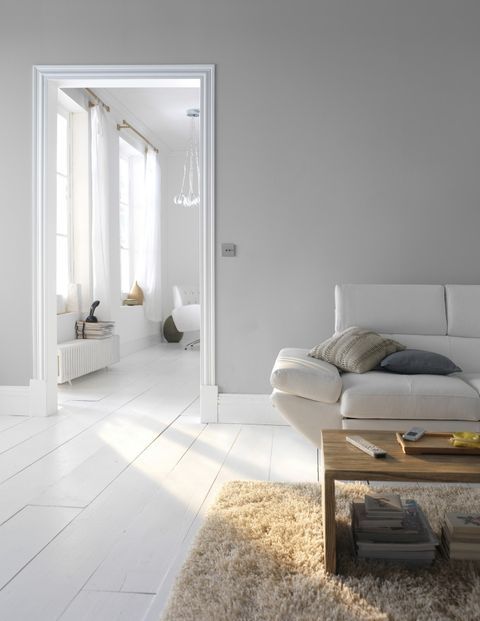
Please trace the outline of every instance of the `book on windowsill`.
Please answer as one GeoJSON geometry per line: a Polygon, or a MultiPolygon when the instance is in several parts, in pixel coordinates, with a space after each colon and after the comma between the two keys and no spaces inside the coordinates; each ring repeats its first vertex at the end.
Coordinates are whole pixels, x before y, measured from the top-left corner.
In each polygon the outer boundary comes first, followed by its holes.
{"type": "Polygon", "coordinates": [[[76,323],[76,339],[103,339],[111,337],[113,333],[115,322],[110,321],[87,322],[78,320],[76,323]]]}

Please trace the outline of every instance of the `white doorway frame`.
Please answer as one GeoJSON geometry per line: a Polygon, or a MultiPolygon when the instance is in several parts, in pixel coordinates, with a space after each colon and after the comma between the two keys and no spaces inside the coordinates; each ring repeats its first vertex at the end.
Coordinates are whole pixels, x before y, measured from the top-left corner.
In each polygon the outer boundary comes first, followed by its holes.
{"type": "Polygon", "coordinates": [[[55,239],[56,202],[53,160],[56,135],[55,123],[58,88],[107,87],[145,87],[158,85],[158,80],[164,78],[195,78],[200,80],[200,104],[201,183],[200,246],[201,347],[200,388],[201,416],[203,422],[217,422],[218,388],[216,384],[215,349],[215,224],[214,182],[215,118],[215,65],[138,65],[75,66],[33,66],[33,243],[32,248],[33,368],[32,379],[30,383],[30,413],[34,415],[47,415],[57,412],[57,387],[56,350],[57,338],[55,276],[56,272],[55,239]]]}

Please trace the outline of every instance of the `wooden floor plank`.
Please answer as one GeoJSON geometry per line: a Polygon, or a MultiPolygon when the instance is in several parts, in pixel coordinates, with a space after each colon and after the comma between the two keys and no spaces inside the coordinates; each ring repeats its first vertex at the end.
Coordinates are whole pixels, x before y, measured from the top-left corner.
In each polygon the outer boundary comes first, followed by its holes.
{"type": "Polygon", "coordinates": [[[18,445],[6,452],[0,455],[0,482],[5,481],[70,440],[85,430],[89,423],[84,423],[68,418],[66,418],[56,424],[52,430],[46,430],[34,436],[18,445]]]}
{"type": "Polygon", "coordinates": [[[27,416],[17,415],[0,415],[0,433],[7,429],[23,423],[31,419],[27,416]]]}
{"type": "Polygon", "coordinates": [[[140,513],[116,544],[109,555],[88,582],[86,588],[101,590],[121,590],[131,592],[156,592],[158,587],[174,556],[179,545],[189,528],[222,466],[223,459],[228,453],[240,429],[233,425],[215,425],[209,427],[199,436],[186,455],[172,472],[163,480],[161,488],[140,513]]]}
{"type": "Polygon", "coordinates": [[[65,420],[65,416],[60,416],[59,415],[46,417],[29,417],[20,424],[14,425],[0,433],[0,453],[6,452],[37,435],[51,428],[60,422],[65,420]]]}
{"type": "Polygon", "coordinates": [[[155,346],[141,351],[121,359],[121,361],[107,370],[101,370],[84,376],[73,381],[72,385],[64,384],[58,387],[59,403],[67,404],[73,402],[83,401],[88,402],[102,402],[118,406],[118,397],[122,398],[125,393],[131,393],[136,396],[170,373],[178,375],[178,370],[186,374],[188,370],[188,364],[198,371],[198,357],[195,365],[195,361],[190,359],[183,359],[178,349],[170,350],[164,346],[155,346]]]}
{"type": "Polygon", "coordinates": [[[182,412],[182,416],[189,419],[194,422],[200,422],[200,398],[198,397],[182,412]]]}
{"type": "Polygon", "coordinates": [[[0,524],[6,520],[27,504],[33,504],[34,500],[45,490],[77,468],[103,447],[105,443],[101,436],[102,423],[100,419],[98,426],[94,425],[21,471],[0,485],[0,524]]]}
{"type": "MultiPolygon", "coordinates": [[[[27,506],[10,520],[0,527],[0,589],[4,586],[34,558],[49,542],[79,514],[80,510],[71,508],[43,507],[35,507],[27,506]]],[[[1,613],[0,618],[5,618],[1,613]]]]}
{"type": "Polygon", "coordinates": [[[176,465],[192,442],[192,437],[184,432],[180,433],[169,428],[159,439],[159,445],[171,444],[166,451],[156,453],[157,459],[152,463],[147,456],[137,465],[133,465],[125,471],[66,528],[0,592],[0,609],[7,619],[12,618],[16,621],[45,620],[56,619],[67,607],[88,579],[108,554],[117,540],[158,490],[162,483],[162,477],[176,465]],[[30,596],[25,598],[25,592],[30,596]]]}
{"type": "Polygon", "coordinates": [[[142,619],[150,604],[153,596],[148,594],[90,591],[82,591],[76,597],[65,612],[61,617],[62,621],[134,621],[142,619]]]}
{"type": "Polygon", "coordinates": [[[146,383],[131,385],[126,390],[119,391],[105,408],[105,400],[92,406],[87,403],[70,404],[63,410],[85,427],[84,431],[23,469],[38,454],[30,443],[25,449],[33,449],[26,453],[18,447],[17,452],[6,464],[5,472],[11,475],[17,466],[20,472],[0,485],[0,524],[28,503],[73,506],[86,506],[127,464],[128,459],[132,460],[177,416],[193,401],[198,393],[198,368],[191,364],[185,369],[169,367],[169,372],[164,368],[160,378],[155,375],[146,383]],[[119,409],[108,412],[120,404],[119,409]]]}
{"type": "Polygon", "coordinates": [[[173,411],[168,418],[156,416],[150,417],[132,415],[128,412],[119,412],[114,414],[92,431],[97,436],[95,440],[100,443],[98,449],[67,474],[52,484],[34,499],[29,502],[33,504],[86,507],[96,497],[156,439],[172,423],[175,416],[173,411]]]}
{"type": "Polygon", "coordinates": [[[316,482],[318,477],[317,466],[317,449],[307,440],[292,428],[288,427],[275,427],[272,449],[271,467],[269,480],[274,481],[297,482],[316,482]]]}
{"type": "Polygon", "coordinates": [[[161,583],[157,588],[157,593],[153,600],[144,621],[158,621],[165,606],[175,579],[188,554],[197,533],[204,521],[209,509],[217,497],[219,492],[225,483],[234,480],[268,480],[270,468],[270,460],[274,428],[267,426],[242,426],[240,433],[226,458],[216,479],[185,536],[175,553],[161,583]]]}

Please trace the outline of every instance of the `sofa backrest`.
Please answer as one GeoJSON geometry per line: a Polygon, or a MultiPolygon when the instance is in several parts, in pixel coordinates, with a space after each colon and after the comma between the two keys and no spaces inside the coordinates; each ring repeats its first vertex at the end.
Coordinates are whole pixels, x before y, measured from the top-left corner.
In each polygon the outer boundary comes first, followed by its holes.
{"type": "Polygon", "coordinates": [[[383,334],[388,334],[408,347],[432,351],[448,356],[466,372],[480,372],[480,285],[398,285],[342,284],[335,287],[335,331],[340,331],[350,326],[358,326],[372,329],[383,334]]]}
{"type": "Polygon", "coordinates": [[[462,337],[475,337],[480,338],[480,285],[445,285],[446,297],[446,305],[448,321],[448,329],[447,334],[451,336],[462,337]]]}
{"type": "Polygon", "coordinates": [[[350,326],[358,326],[375,330],[384,333],[433,335],[447,335],[447,322],[444,285],[373,285],[347,284],[335,286],[335,309],[336,313],[335,330],[341,331],[350,326]]]}

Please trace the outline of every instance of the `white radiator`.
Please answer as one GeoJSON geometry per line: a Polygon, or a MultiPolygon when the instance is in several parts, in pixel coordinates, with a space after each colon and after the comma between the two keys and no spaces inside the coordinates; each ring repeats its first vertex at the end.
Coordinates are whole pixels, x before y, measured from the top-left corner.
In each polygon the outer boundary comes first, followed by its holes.
{"type": "Polygon", "coordinates": [[[114,335],[104,339],[79,339],[58,344],[57,348],[58,372],[57,383],[63,383],[108,366],[120,360],[119,335],[114,335]]]}

